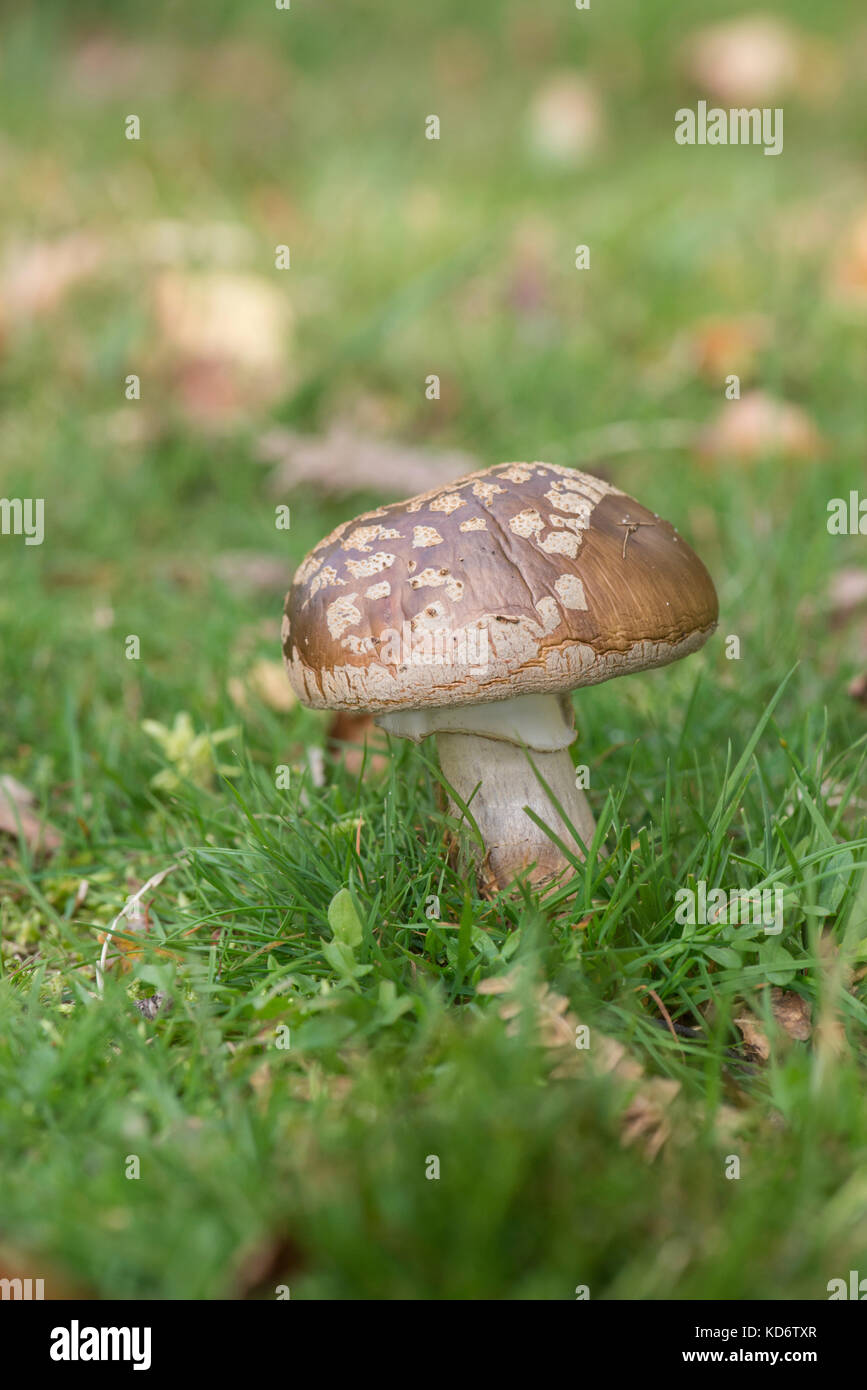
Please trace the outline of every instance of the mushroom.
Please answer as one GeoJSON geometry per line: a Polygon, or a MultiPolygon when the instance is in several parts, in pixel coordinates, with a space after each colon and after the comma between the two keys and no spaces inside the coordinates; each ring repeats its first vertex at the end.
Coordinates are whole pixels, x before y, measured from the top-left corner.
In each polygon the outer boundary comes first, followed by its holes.
{"type": "Polygon", "coordinates": [[[605,481],[570,468],[543,463],[508,463],[483,470],[407,501],[385,506],[342,524],[312,550],[299,567],[286,601],[282,644],[289,677],[299,700],[313,708],[372,712],[390,734],[418,741],[434,734],[453,815],[469,810],[485,845],[483,872],[487,887],[506,888],[525,870],[532,884],[544,885],[570,867],[568,858],[523,809],[530,807],[565,844],[592,841],[595,821],[568,754],[576,735],[570,690],[680,659],[702,646],[716,626],[719,604],[707,569],[672,526],[605,481]]]}

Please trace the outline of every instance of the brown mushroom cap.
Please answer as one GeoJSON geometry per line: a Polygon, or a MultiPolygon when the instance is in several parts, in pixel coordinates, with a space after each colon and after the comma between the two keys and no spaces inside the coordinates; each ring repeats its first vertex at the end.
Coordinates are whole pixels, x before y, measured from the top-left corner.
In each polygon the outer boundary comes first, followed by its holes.
{"type": "Polygon", "coordinates": [[[700,647],[717,625],[718,601],[712,581],[702,562],[669,524],[609,484],[577,470],[543,463],[498,465],[412,499],[372,511],[338,527],[311,551],[299,568],[287,598],[283,627],[283,649],[291,683],[301,702],[316,708],[361,709],[372,712],[495,701],[526,693],[563,691],[673,661],[700,647]]]}

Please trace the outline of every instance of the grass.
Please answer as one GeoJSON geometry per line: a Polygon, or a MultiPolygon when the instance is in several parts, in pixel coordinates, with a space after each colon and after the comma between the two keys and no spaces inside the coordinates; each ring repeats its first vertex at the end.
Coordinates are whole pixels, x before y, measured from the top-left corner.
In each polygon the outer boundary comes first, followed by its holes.
{"type": "MultiPolygon", "coordinates": [[[[786,152],[680,150],[671,139],[673,109],[693,99],[673,57],[694,10],[681,1],[590,16],[523,6],[293,6],[289,16],[237,5],[139,7],[88,1],[70,16],[50,5],[8,14],[2,52],[3,239],[9,248],[84,230],[110,242],[97,271],[52,309],[23,321],[4,314],[0,491],[46,498],[46,544],[0,536],[0,757],[63,834],[52,858],[3,842],[0,969],[0,1266],[112,1298],[270,1297],[284,1283],[296,1298],[572,1298],[585,1285],[593,1298],[825,1298],[828,1280],[867,1268],[865,721],[845,689],[860,660],[854,625],[829,620],[830,577],[864,561],[864,538],[828,535],[827,501],[862,485],[864,323],[828,295],[829,266],[865,195],[856,159],[866,119],[850,80],[831,103],[786,105],[786,152]],[[380,500],[372,486],[341,502],[293,492],[291,532],[280,532],[256,440],[269,420],[317,433],[337,418],[399,439],[473,451],[483,464],[528,457],[597,468],[679,526],[705,559],[721,593],[721,632],[688,662],[584,691],[574,702],[601,843],[560,892],[479,898],[467,852],[449,863],[432,750],[394,742],[386,766],[328,758],[326,785],[314,785],[307,752],[326,743],[324,719],[297,706],[283,714],[253,692],[239,711],[229,683],[279,651],[280,583],[250,592],[215,573],[214,558],[245,550],[293,565],[335,523],[380,500]],[[277,282],[291,307],[290,381],[267,405],[214,432],[186,415],[153,333],[140,228],[169,220],[239,224],[250,239],[245,268],[277,282]],[[701,426],[722,408],[722,390],[672,350],[700,318],[750,312],[772,321],[750,382],[804,407],[826,442],[811,459],[701,457],[664,442],[659,421],[701,426]],[[606,99],[606,149],[580,172],[541,167],[525,144],[526,105],[553,74],[576,63],[592,72],[606,99]],[[712,887],[784,890],[785,932],[678,924],[676,892],[702,880],[712,887]],[[170,728],[185,710],[197,734],[236,729],[216,750],[227,776],[168,756],[146,721],[170,728]],[[117,931],[129,948],[96,990],[101,939],[133,890],[170,864],[175,870],[146,897],[148,930],[117,931]],[[793,1041],[774,1020],[773,988],[807,1002],[811,1036],[793,1041]],[[75,82],[83,40],[108,32],[121,54],[75,82]],[[759,1064],[734,1021],[752,1011],[770,1052],[759,1064]],[[134,1004],[155,990],[172,996],[173,1010],[147,1021],[134,1004]],[[527,263],[540,282],[528,308],[517,291],[527,263]],[[439,145],[420,139],[429,110],[443,119],[439,145]],[[576,241],[592,245],[591,273],[572,269],[576,241]],[[123,379],[141,371],[142,401],[124,403],[123,379]],[[128,112],[142,115],[142,142],[121,138],[128,112]],[[273,270],[274,246],[291,243],[292,271],[273,270]],[[638,447],[620,449],[609,428],[625,420],[638,447]],[[620,1067],[604,1068],[606,1038],[626,1049],[620,1067]],[[442,374],[442,401],[424,400],[427,373],[442,374]],[[571,1042],[578,1022],[591,1028],[586,1059],[571,1042]],[[508,975],[506,998],[478,986],[508,975]],[[696,1032],[674,1037],[664,1014],[696,1032]]],[[[775,7],[831,45],[846,74],[852,21],[849,5],[775,7]]]]}

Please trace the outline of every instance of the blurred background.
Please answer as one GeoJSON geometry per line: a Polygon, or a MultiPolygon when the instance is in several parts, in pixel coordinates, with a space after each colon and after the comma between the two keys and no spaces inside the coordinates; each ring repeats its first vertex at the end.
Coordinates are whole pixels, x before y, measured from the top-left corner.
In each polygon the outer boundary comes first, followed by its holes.
{"type": "MultiPolygon", "coordinates": [[[[723,761],[729,738],[739,755],[774,689],[798,663],[779,713],[788,728],[819,731],[841,757],[867,730],[867,559],[864,535],[829,535],[828,501],[867,489],[864,449],[867,301],[867,16],[849,0],[718,6],[678,0],[574,8],[570,0],[296,1],[284,12],[265,0],[4,2],[0,18],[0,497],[45,499],[45,543],[0,535],[0,772],[15,779],[17,814],[1,806],[3,964],[10,975],[52,962],[43,989],[71,1012],[70,960],[92,970],[97,938],[132,891],[184,844],[235,845],[240,817],[195,734],[220,730],[230,773],[238,746],[271,786],[275,764],[304,766],[329,733],[326,719],[297,707],[279,662],[280,609],[295,566],[321,535],[359,511],[503,460],[541,459],[597,472],[676,524],[707,564],[721,594],[721,637],[679,668],[585,692],[581,733],[616,785],[627,782],[631,742],[645,740],[629,803],[637,824],[653,817],[668,752],[723,761]],[[676,145],[675,111],[698,104],[784,108],[784,150],[676,145]],[[159,799],[189,776],[215,794],[207,809],[159,799]],[[29,806],[55,826],[33,834],[32,864],[14,837],[29,806]],[[687,739],[699,661],[709,676],[687,739]],[[279,505],[291,510],[289,530],[274,526],[279,505]]],[[[772,1163],[738,1243],[721,1228],[717,1187],[697,1176],[694,1202],[657,1260],[659,1211],[675,1212],[697,1166],[648,1178],[597,1136],[595,1099],[574,1138],[575,1112],[521,1073],[490,1028],[471,1049],[444,1022],[462,1094],[442,1101],[420,1143],[435,1149],[438,1123],[461,1135],[455,1161],[469,1175],[481,1152],[472,1080],[490,1041],[491,1114],[502,1103],[500,1142],[516,1144],[516,1186],[486,1157],[484,1199],[468,1189],[452,1220],[378,1174],[391,1113],[408,1113],[399,1089],[325,1140],[335,1166],[351,1161],[343,1188],[297,1204],[335,1260],[309,1273],[311,1293],[568,1296],[576,1279],[563,1210],[591,1211],[585,1265],[613,1296],[813,1296],[817,1251],[828,1236],[826,1277],[848,1270],[852,1206],[822,1207],[851,1169],[849,1139],[785,1150],[822,1212],[803,1240],[783,1204],[766,1250],[749,1243],[784,1184],[772,1163]],[[529,1227],[537,1217],[554,1265],[544,1272],[529,1227]],[[405,1251],[400,1222],[424,1233],[405,1251]]],[[[237,1284],[219,1282],[272,1199],[286,1154],[307,1152],[276,1125],[263,1140],[241,1091],[231,1105],[212,1104],[208,1068],[165,1054],[190,1113],[179,1120],[171,1088],[140,1082],[175,1167],[138,1219],[122,1214],[129,1195],[106,1177],[102,1226],[78,1186],[80,1158],[104,1119],[77,1088],[102,1037],[60,1054],[53,1014],[10,1067],[6,1171],[33,1160],[45,1122],[70,1134],[68,1157],[40,1153],[40,1182],[4,1178],[3,1227],[62,1257],[105,1293],[198,1296],[258,1287],[271,1255],[237,1284]],[[65,1119],[44,1097],[80,1097],[65,1119]]],[[[104,1076],[106,1151],[141,1120],[123,1108],[140,1083],[134,1069],[115,1094],[104,1076]]],[[[229,901],[186,879],[173,907],[206,918],[229,901]]],[[[280,920],[279,876],[249,971],[254,984],[280,920]]],[[[434,1030],[428,1018],[402,1056],[409,1089],[434,1030]]],[[[768,759],[775,794],[784,797],[788,771],[776,739],[768,759]]],[[[329,1091],[318,1061],[305,1074],[305,1103],[329,1091]]],[[[377,1084],[389,1087],[397,1049],[373,1060],[377,1084]]],[[[620,963],[606,959],[603,995],[621,989],[620,963]]],[[[124,1066],[153,1061],[131,1032],[124,1066]]],[[[669,907],[663,896],[641,909],[656,923],[669,907]]],[[[800,1115],[804,1074],[786,1093],[800,1115]]],[[[273,1268],[293,1264],[284,1241],[273,1268]]],[[[332,1100],[346,1080],[334,1062],[332,1100]]],[[[334,814],[354,815],[351,791],[334,814]]],[[[432,794],[406,832],[430,815],[432,794]]]]}
{"type": "Polygon", "coordinates": [[[281,595],[307,546],[363,505],[401,497],[446,474],[507,459],[539,458],[595,468],[680,525],[709,564],[740,633],[764,659],[767,616],[784,665],[810,638],[797,602],[822,606],[831,568],[845,568],[859,545],[826,537],[824,502],[862,480],[867,260],[863,85],[867,24],[848,0],[729,8],[721,25],[700,4],[624,2],[590,14],[564,4],[480,4],[297,3],[286,13],[264,4],[60,3],[3,6],[0,165],[2,189],[0,485],[5,496],[45,496],[47,537],[41,549],[3,540],[1,613],[5,670],[31,692],[6,690],[5,751],[45,738],[64,686],[92,720],[118,721],[175,708],[194,670],[198,702],[213,723],[232,713],[226,685],[259,655],[274,657],[281,595]],[[698,101],[785,107],[785,152],[675,145],[673,112],[698,101]],[[147,661],[113,663],[107,684],[102,653],[129,632],[146,637],[147,661]],[[292,505],[291,531],[274,530],[276,503],[292,505]],[[740,376],[741,403],[724,399],[728,374],[740,376]],[[575,269],[576,245],[590,246],[590,270],[575,269]],[[424,139],[428,115],[439,116],[440,140],[424,139]],[[127,116],[139,116],[140,140],[125,139],[127,116]],[[125,399],[129,374],[140,377],[140,400],[125,399]],[[277,247],[289,247],[290,269],[276,269],[277,247]],[[426,397],[429,376],[439,377],[439,400],[426,397]]]}

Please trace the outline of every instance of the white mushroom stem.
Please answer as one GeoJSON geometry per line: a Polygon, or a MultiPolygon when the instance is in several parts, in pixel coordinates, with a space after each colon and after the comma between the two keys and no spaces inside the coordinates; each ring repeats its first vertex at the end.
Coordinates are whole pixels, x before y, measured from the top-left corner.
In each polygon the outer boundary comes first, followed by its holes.
{"type": "Polygon", "coordinates": [[[529,806],[577,857],[582,849],[554,803],[559,802],[565,816],[587,846],[593,838],[596,824],[583,790],[579,787],[568,749],[576,736],[570,701],[554,694],[525,696],[483,705],[396,712],[379,717],[377,721],[390,733],[417,741],[435,732],[442,773],[455,795],[449,798],[449,812],[459,818],[464,815],[459,801],[468,807],[483,839],[484,851],[483,875],[504,889],[526,870],[531,883],[542,884],[571,867],[570,862],[546,832],[524,811],[529,806]],[[550,789],[550,798],[540,780],[540,776],[550,789]]]}
{"type": "MultiPolygon", "coordinates": [[[[523,809],[529,806],[575,855],[582,856],[579,845],[534,772],[532,762],[586,845],[592,840],[596,824],[583,790],[576,786],[575,772],[567,749],[550,752],[529,752],[505,741],[464,734],[438,733],[437,744],[442,774],[474,818],[485,846],[485,867],[499,888],[505,887],[529,867],[529,881],[539,885],[572,866],[557,845],[523,809]]],[[[461,816],[461,810],[450,797],[450,813],[461,816]]]]}

